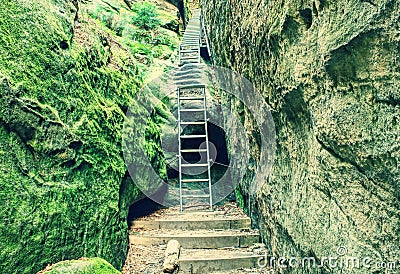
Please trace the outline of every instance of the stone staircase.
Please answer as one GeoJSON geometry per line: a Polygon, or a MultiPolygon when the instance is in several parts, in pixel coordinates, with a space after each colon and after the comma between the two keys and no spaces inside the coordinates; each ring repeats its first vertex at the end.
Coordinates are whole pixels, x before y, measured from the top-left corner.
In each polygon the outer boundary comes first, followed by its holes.
{"type": "Polygon", "coordinates": [[[263,245],[259,244],[260,236],[258,231],[251,229],[251,220],[247,216],[234,214],[232,215],[217,211],[185,211],[166,214],[155,219],[133,221],[131,227],[134,234],[130,234],[130,242],[139,245],[147,246],[158,245],[165,245],[172,239],[176,240],[180,243],[181,247],[179,258],[179,266],[178,273],[248,273],[243,271],[246,269],[258,269],[257,263],[264,252],[263,245]]]}

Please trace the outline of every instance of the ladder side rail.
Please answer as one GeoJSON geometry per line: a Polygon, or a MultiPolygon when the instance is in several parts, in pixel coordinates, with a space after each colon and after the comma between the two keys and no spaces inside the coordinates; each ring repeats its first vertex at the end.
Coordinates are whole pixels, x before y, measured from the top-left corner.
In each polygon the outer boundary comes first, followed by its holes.
{"type": "Polygon", "coordinates": [[[202,15],[201,19],[202,17],[202,24],[201,22],[202,28],[202,32],[205,38],[207,50],[210,57],[212,56],[212,54],[209,41],[208,39],[206,26],[204,22],[204,18],[202,15]]]}
{"type": "MultiPolygon", "coordinates": [[[[207,159],[207,169],[209,182],[209,188],[210,210],[213,210],[212,191],[212,188],[210,166],[210,160],[209,145],[208,140],[209,142],[208,134],[208,130],[207,123],[205,123],[205,129],[206,141],[207,159]]],[[[205,85],[203,90],[204,102],[204,117],[206,122],[207,122],[207,118],[206,101],[206,88],[205,85]]]]}
{"type": "Polygon", "coordinates": [[[178,162],[179,170],[179,187],[180,205],[180,210],[183,211],[183,206],[182,187],[182,164],[181,145],[181,127],[180,122],[181,118],[180,111],[180,88],[177,89],[178,93],[178,122],[177,120],[178,126],[178,152],[179,164],[178,162]]]}
{"type": "Polygon", "coordinates": [[[178,61],[180,65],[181,63],[181,55],[182,45],[179,45],[179,52],[178,56],[179,60],[178,61]]]}

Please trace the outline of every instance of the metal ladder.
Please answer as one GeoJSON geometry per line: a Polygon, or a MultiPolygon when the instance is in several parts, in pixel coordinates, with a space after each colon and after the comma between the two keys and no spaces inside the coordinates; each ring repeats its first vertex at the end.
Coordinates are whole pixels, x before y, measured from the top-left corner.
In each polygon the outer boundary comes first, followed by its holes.
{"type": "Polygon", "coordinates": [[[212,186],[210,168],[210,156],[208,138],[207,120],[206,99],[206,85],[191,85],[178,87],[178,127],[179,149],[179,181],[180,209],[183,211],[184,200],[191,199],[196,199],[207,198],[209,201],[209,207],[211,211],[213,209],[212,192],[212,186]],[[207,183],[208,186],[205,189],[206,194],[192,194],[182,193],[185,191],[190,192],[183,186],[190,183],[201,184],[207,183]],[[194,153],[200,155],[200,160],[196,163],[188,163],[183,156],[194,153]],[[184,128],[195,130],[197,125],[197,129],[203,127],[203,132],[196,134],[184,134],[184,128]],[[190,140],[199,142],[201,144],[205,144],[204,149],[199,146],[191,147],[184,140],[190,140]],[[202,101],[201,108],[186,108],[185,105],[190,105],[190,103],[194,103],[197,101],[202,101]],[[204,172],[198,173],[183,172],[192,169],[196,169],[204,172]],[[192,177],[200,175],[197,179],[192,177]]]}
{"type": "Polygon", "coordinates": [[[201,14],[201,10],[194,10],[193,15],[189,21],[187,27],[183,36],[182,42],[179,47],[179,65],[181,66],[188,63],[201,63],[201,57],[200,53],[201,47],[201,35],[202,29],[201,14]]]}
{"type": "Polygon", "coordinates": [[[201,25],[200,30],[200,48],[206,48],[207,51],[210,58],[211,58],[212,54],[210,47],[210,46],[207,34],[206,26],[204,22],[204,18],[202,14],[200,12],[200,21],[201,25]]]}

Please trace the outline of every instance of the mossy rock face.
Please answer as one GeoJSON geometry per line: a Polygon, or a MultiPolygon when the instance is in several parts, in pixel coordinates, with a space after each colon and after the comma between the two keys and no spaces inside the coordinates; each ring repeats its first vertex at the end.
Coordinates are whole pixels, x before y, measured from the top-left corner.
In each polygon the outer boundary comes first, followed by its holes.
{"type": "Polygon", "coordinates": [[[41,274],[101,274],[120,274],[121,272],[117,270],[110,264],[106,261],[100,258],[84,258],[77,260],[63,261],[48,267],[44,271],[38,272],[41,274]]]}
{"type": "MultiPolygon", "coordinates": [[[[143,53],[151,64],[156,56],[151,46],[124,36],[100,20],[92,17],[87,11],[91,8],[82,2],[53,0],[33,1],[22,0],[18,1],[2,1],[0,6],[0,201],[2,205],[0,209],[0,273],[35,273],[46,265],[68,259],[100,256],[119,269],[123,266],[128,246],[128,236],[127,218],[129,206],[140,198],[141,194],[127,174],[121,144],[124,113],[128,108],[151,68],[135,56],[139,47],[146,49],[143,53]]],[[[118,3],[121,14],[129,13],[123,2],[117,0],[109,2],[114,6],[118,3]]],[[[174,44],[160,45],[172,51],[174,44]]],[[[120,14],[110,6],[111,13],[120,14]]]]}

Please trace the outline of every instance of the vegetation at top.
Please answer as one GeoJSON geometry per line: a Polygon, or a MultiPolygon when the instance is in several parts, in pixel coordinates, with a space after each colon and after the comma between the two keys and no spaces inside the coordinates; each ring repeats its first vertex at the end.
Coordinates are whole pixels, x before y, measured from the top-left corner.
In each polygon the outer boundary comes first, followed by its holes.
{"type": "Polygon", "coordinates": [[[134,4],[133,9],[136,13],[132,18],[133,19],[133,23],[137,26],[145,29],[148,30],[152,29],[153,30],[160,26],[161,22],[159,18],[158,19],[159,13],[158,15],[157,7],[153,4],[148,2],[140,3],[138,3],[138,2],[134,4]]]}
{"type": "Polygon", "coordinates": [[[172,57],[172,62],[175,59],[174,52],[179,41],[178,35],[175,31],[178,27],[177,19],[174,15],[167,11],[159,9],[154,3],[148,2],[137,2],[133,4],[132,9],[125,7],[118,6],[119,1],[114,0],[108,1],[105,5],[103,1],[96,1],[86,6],[87,12],[92,18],[99,21],[111,31],[121,38],[121,42],[128,47],[141,64],[148,66],[152,64],[155,58],[166,60],[172,57]]]}

